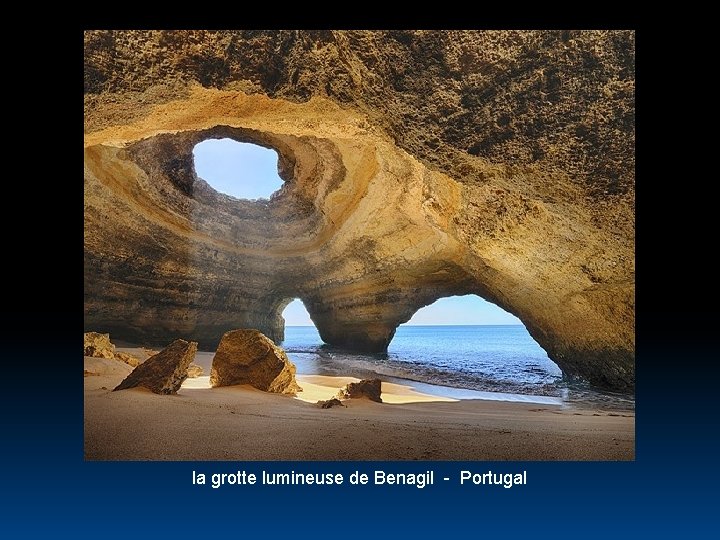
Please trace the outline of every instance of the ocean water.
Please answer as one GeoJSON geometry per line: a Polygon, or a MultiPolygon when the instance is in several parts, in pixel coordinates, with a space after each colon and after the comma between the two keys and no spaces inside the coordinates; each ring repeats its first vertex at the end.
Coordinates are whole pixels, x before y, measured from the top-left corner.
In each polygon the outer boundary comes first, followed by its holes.
{"type": "Polygon", "coordinates": [[[324,344],[315,327],[288,326],[285,330],[285,339],[281,344],[297,367],[299,374],[313,374],[367,378],[377,377],[392,382],[416,381],[418,390],[432,391],[427,385],[444,387],[444,394],[461,399],[515,396],[514,400],[523,400],[522,396],[543,398],[534,401],[620,409],[634,409],[634,396],[598,392],[582,382],[565,380],[560,369],[533,339],[522,325],[478,326],[399,326],[386,354],[373,354],[353,352],[324,344]]]}

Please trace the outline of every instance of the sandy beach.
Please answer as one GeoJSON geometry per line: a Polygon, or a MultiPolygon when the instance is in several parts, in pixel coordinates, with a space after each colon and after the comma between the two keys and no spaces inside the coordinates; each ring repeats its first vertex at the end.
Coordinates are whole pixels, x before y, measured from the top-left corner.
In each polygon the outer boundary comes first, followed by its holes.
{"type": "MultiPolygon", "coordinates": [[[[344,384],[358,379],[301,374],[297,378],[304,391],[293,397],[271,394],[243,386],[209,389],[209,368],[202,377],[187,379],[177,396],[156,395],[142,388],[111,392],[132,368],[118,361],[85,357],[85,369],[94,374],[84,377],[84,455],[87,460],[633,460],[635,455],[635,415],[633,411],[606,411],[568,408],[556,405],[479,400],[457,400],[416,391],[409,385],[383,383],[382,404],[362,399],[345,401],[347,406],[321,410],[314,402],[332,397],[344,384]]],[[[208,367],[213,353],[198,353],[196,363],[208,367]]]]}

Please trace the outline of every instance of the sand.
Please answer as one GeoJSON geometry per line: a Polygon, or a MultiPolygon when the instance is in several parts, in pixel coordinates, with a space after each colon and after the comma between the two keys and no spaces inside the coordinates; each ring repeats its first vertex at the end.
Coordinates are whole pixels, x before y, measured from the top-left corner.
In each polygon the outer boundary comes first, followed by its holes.
{"type": "Polygon", "coordinates": [[[176,396],[156,395],[142,388],[111,392],[132,368],[113,360],[86,359],[85,369],[95,374],[84,377],[84,455],[87,460],[633,460],[635,453],[635,412],[580,410],[558,406],[479,400],[453,400],[414,391],[411,386],[383,383],[383,404],[363,400],[349,400],[346,407],[320,409],[313,403],[319,399],[328,399],[352,377],[299,376],[298,381],[305,391],[296,398],[266,393],[245,386],[208,389],[208,375],[187,381],[176,396]]]}

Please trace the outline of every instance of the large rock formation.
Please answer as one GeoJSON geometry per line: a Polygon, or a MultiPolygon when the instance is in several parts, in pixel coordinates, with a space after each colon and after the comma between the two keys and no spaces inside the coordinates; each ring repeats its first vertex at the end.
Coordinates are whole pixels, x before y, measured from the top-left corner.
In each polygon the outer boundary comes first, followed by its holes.
{"type": "Polygon", "coordinates": [[[257,328],[275,341],[283,338],[282,308],[294,297],[302,298],[325,342],[372,351],[385,350],[397,327],[419,308],[447,295],[475,293],[516,314],[567,375],[580,375],[597,385],[622,390],[634,389],[634,33],[629,31],[481,31],[311,32],[99,31],[85,33],[85,325],[138,341],[156,342],[178,334],[213,347],[227,330],[240,326],[257,328]],[[239,200],[217,193],[195,174],[191,150],[196,143],[214,137],[228,137],[276,148],[284,186],[268,201],[239,200]]]}
{"type": "Polygon", "coordinates": [[[179,339],[174,341],[167,347],[157,354],[151,357],[137,367],[116,387],[114,391],[137,387],[143,387],[159,394],[176,394],[182,384],[188,376],[188,367],[194,359],[197,349],[197,343],[179,339]]]}
{"type": "Polygon", "coordinates": [[[221,340],[212,362],[210,381],[212,387],[248,384],[263,391],[293,395],[302,390],[298,385],[295,378],[296,369],[294,364],[288,359],[284,351],[259,331],[252,329],[239,329],[226,333],[221,340]]]}

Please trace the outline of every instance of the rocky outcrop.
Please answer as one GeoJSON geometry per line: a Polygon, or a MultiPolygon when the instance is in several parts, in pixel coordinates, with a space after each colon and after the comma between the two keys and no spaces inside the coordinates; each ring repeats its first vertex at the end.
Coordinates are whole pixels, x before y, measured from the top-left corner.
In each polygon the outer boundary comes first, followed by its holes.
{"type": "Polygon", "coordinates": [[[125,363],[134,367],[140,364],[140,360],[133,356],[124,352],[115,351],[115,345],[111,343],[109,334],[103,334],[95,332],[88,332],[84,334],[84,356],[98,358],[114,359],[125,363]]]}
{"type": "Polygon", "coordinates": [[[221,340],[212,362],[210,381],[212,387],[216,387],[246,384],[267,392],[295,395],[301,389],[295,379],[296,367],[287,357],[284,351],[259,331],[252,329],[238,329],[226,333],[221,340]]]}
{"type": "Polygon", "coordinates": [[[364,379],[356,383],[348,383],[344,388],[340,389],[336,397],[341,400],[361,398],[366,398],[375,402],[382,403],[381,394],[381,379],[364,379]]]}
{"type": "Polygon", "coordinates": [[[139,342],[162,342],[169,335],[182,335],[213,348],[225,332],[239,326],[257,329],[276,341],[283,338],[282,310],[292,298],[302,298],[325,343],[383,352],[397,328],[423,306],[448,295],[475,293],[518,316],[564,372],[616,390],[634,389],[634,33],[630,31],[306,31],[94,31],[85,33],[85,326],[139,342]],[[284,185],[269,201],[238,200],[215,192],[193,169],[192,149],[196,143],[211,137],[227,137],[275,148],[284,185]]]}
{"type": "Polygon", "coordinates": [[[318,401],[316,404],[319,408],[324,409],[329,409],[336,406],[347,407],[343,402],[336,398],[330,398],[332,399],[318,401]]]}
{"type": "Polygon", "coordinates": [[[113,359],[115,356],[115,346],[111,343],[109,334],[105,333],[105,334],[94,332],[86,332],[84,335],[84,356],[98,358],[104,358],[113,359]]]}
{"type": "Polygon", "coordinates": [[[176,394],[183,382],[188,377],[188,368],[195,356],[197,349],[197,343],[178,339],[173,342],[159,353],[151,357],[137,367],[116,387],[114,391],[137,387],[143,387],[159,394],[176,394]]]}
{"type": "Polygon", "coordinates": [[[115,352],[114,357],[115,359],[125,363],[133,367],[137,366],[141,363],[139,359],[127,353],[123,352],[115,352]]]}
{"type": "Polygon", "coordinates": [[[194,363],[191,363],[188,368],[188,378],[196,378],[203,375],[204,371],[204,369],[200,366],[194,363]]]}

